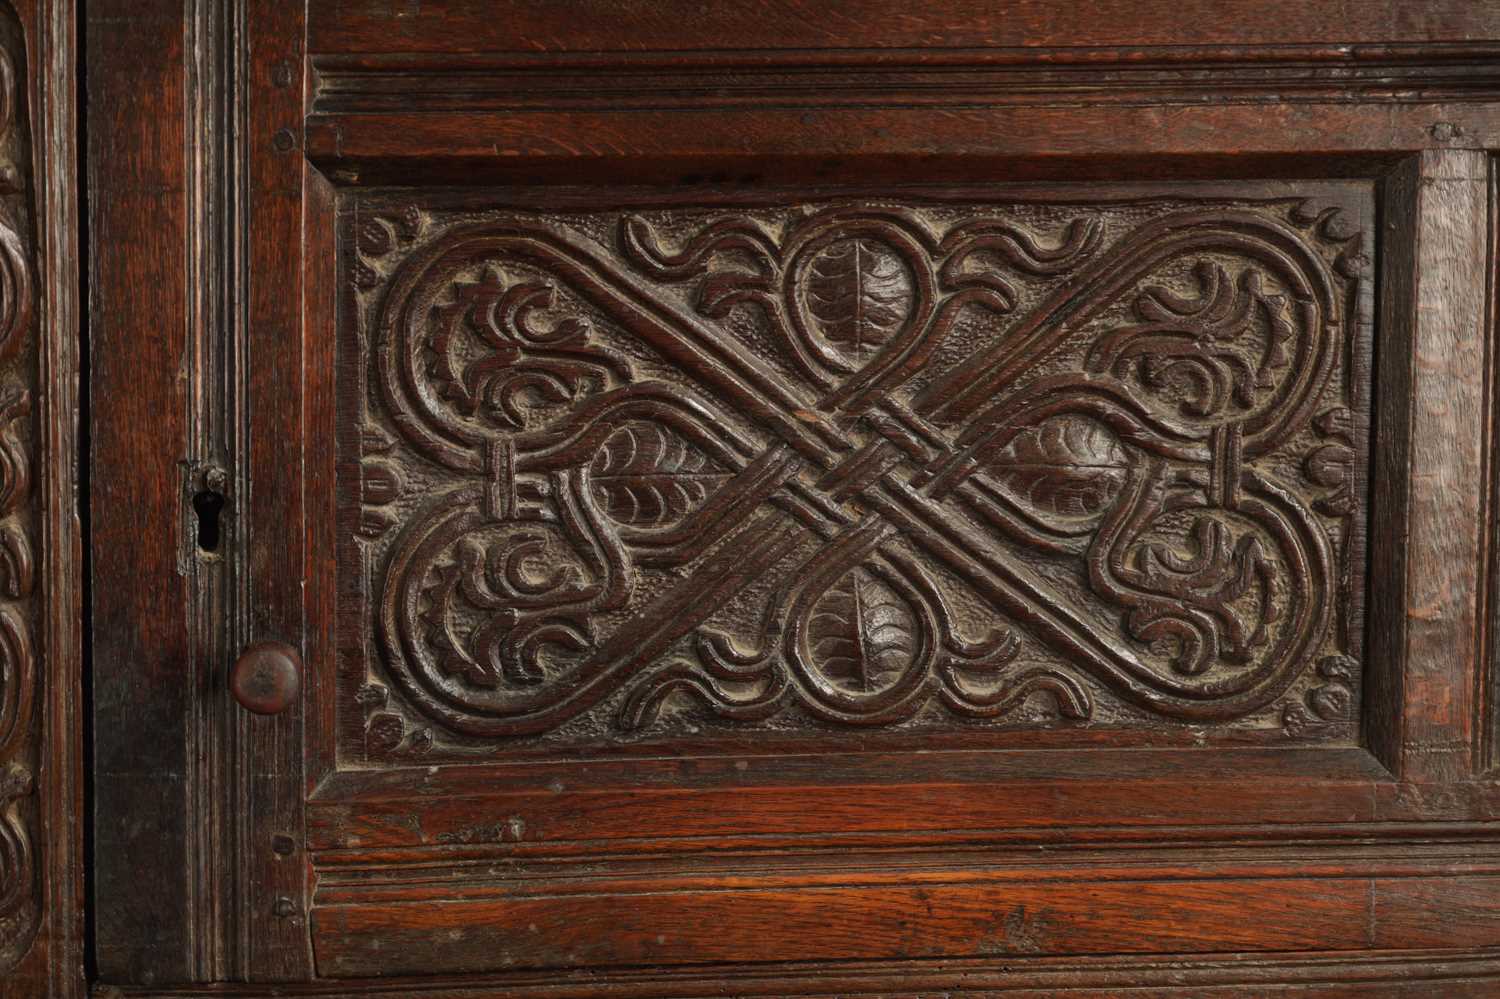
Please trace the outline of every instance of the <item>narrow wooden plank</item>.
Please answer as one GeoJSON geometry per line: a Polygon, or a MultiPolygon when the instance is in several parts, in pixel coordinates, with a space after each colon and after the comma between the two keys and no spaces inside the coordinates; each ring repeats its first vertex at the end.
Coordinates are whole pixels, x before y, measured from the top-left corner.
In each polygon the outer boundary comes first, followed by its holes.
{"type": "Polygon", "coordinates": [[[313,52],[448,51],[584,51],[653,50],[829,48],[838,49],[881,48],[903,44],[928,48],[1017,47],[1050,43],[1074,46],[1219,46],[1252,42],[1264,45],[1364,44],[1413,41],[1468,42],[1492,28],[1497,9],[1492,0],[1433,0],[1420,4],[1393,3],[1388,0],[1353,0],[1335,5],[1280,5],[1270,17],[1263,0],[1095,0],[1020,0],[1002,5],[973,0],[924,5],[895,0],[866,0],[834,7],[811,0],[787,0],[751,5],[704,5],[693,0],[669,0],[645,5],[524,0],[507,5],[502,19],[485,0],[340,0],[311,5],[310,47],[313,52]]]}
{"type": "Polygon", "coordinates": [[[1500,946],[1500,875],[1470,875],[1446,878],[1332,877],[1155,879],[1134,881],[1057,880],[814,888],[740,888],[724,891],[662,889],[635,893],[543,895],[449,902],[438,907],[425,902],[327,906],[315,910],[313,930],[320,974],[332,976],[473,972],[529,967],[692,963],[747,960],[771,951],[787,961],[995,955],[1306,950],[1500,946]],[[600,935],[597,928],[607,921],[612,932],[600,935]]]}
{"type": "Polygon", "coordinates": [[[447,796],[392,801],[318,804],[308,810],[310,849],[366,848],[509,840],[537,844],[616,840],[663,841],[713,836],[748,839],[781,835],[883,834],[920,840],[926,832],[1065,830],[1106,826],[1279,825],[1374,821],[1375,799],[1369,782],[1272,781],[1229,778],[1188,783],[1163,779],[1018,783],[998,782],[980,786],[819,787],[800,792],[771,788],[447,796]]]}
{"type": "Polygon", "coordinates": [[[338,590],[358,577],[339,573],[340,558],[357,543],[339,533],[338,505],[348,499],[340,492],[337,441],[336,388],[338,287],[337,274],[345,265],[336,248],[335,190],[322,175],[304,163],[304,255],[313,279],[305,283],[303,327],[305,364],[304,487],[306,515],[308,574],[306,584],[306,691],[304,695],[304,794],[309,795],[337,767],[335,737],[338,669],[341,663],[336,631],[338,590]]]}
{"type": "MultiPolygon", "coordinates": [[[[652,965],[748,960],[769,953],[790,961],[995,955],[1354,949],[1371,946],[1371,882],[1359,879],[1248,879],[1112,883],[1050,883],[745,891],[726,899],[722,892],[660,892],[624,896],[534,897],[443,904],[336,906],[314,910],[313,936],[319,974],[331,977],[480,971],[532,967],[652,965]]],[[[1390,902],[1391,918],[1419,919],[1421,901],[1398,898],[1390,902]]],[[[1473,935],[1500,944],[1500,923],[1473,935]]]]}
{"type": "Polygon", "coordinates": [[[1472,772],[1476,747],[1474,724],[1482,634],[1479,599],[1487,530],[1482,515],[1484,452],[1487,428],[1484,409],[1487,305],[1489,163],[1484,151],[1433,150],[1423,153],[1418,260],[1417,335],[1414,347],[1413,448],[1409,549],[1406,717],[1403,774],[1413,779],[1456,781],[1472,772]]]}
{"type": "Polygon", "coordinates": [[[80,523],[80,379],[83,350],[80,280],[78,65],[79,10],[75,0],[48,0],[37,4],[34,31],[37,38],[33,114],[34,171],[39,259],[39,366],[43,523],[41,539],[45,602],[41,648],[46,668],[43,773],[39,794],[44,831],[44,923],[40,937],[46,958],[45,994],[54,999],[81,999],[86,993],[84,793],[83,595],[84,564],[80,523]]]}
{"type": "Polygon", "coordinates": [[[1405,535],[1410,495],[1407,462],[1411,442],[1409,401],[1414,379],[1411,358],[1416,291],[1416,245],[1413,237],[1417,224],[1420,158],[1412,155],[1388,173],[1383,182],[1379,206],[1382,241],[1380,248],[1381,270],[1376,372],[1375,409],[1372,417],[1373,439],[1379,442],[1371,456],[1370,552],[1369,663],[1363,686],[1363,725],[1366,744],[1390,771],[1399,770],[1401,758],[1405,633],[1404,585],[1375,585],[1376,581],[1405,580],[1407,545],[1378,543],[1379,538],[1405,535]]]}
{"type": "Polygon", "coordinates": [[[90,611],[94,641],[94,838],[95,958],[101,975],[147,983],[191,978],[195,894],[183,852],[188,838],[186,725],[195,688],[187,623],[189,580],[179,563],[183,484],[177,460],[184,454],[188,388],[180,371],[186,345],[185,250],[189,227],[186,214],[182,3],[99,0],[87,10],[89,230],[93,247],[90,296],[92,453],[89,498],[94,582],[90,611]]]}
{"type": "MultiPolygon", "coordinates": [[[[245,57],[243,165],[242,218],[247,264],[238,300],[237,408],[245,421],[234,462],[246,485],[239,510],[245,530],[239,565],[242,604],[236,627],[241,642],[276,639],[301,648],[305,629],[302,593],[307,570],[304,553],[302,404],[304,359],[302,329],[302,161],[298,136],[303,104],[301,5],[269,0],[245,0],[241,56],[245,57]]],[[[248,716],[230,704],[238,719],[237,782],[226,805],[242,814],[244,838],[236,849],[243,892],[236,930],[242,935],[238,975],[256,981],[304,980],[310,973],[305,894],[306,867],[295,846],[302,840],[302,710],[298,705],[275,717],[248,716]]]]}
{"type": "Polygon", "coordinates": [[[864,107],[638,110],[439,111],[312,115],[307,122],[308,157],[341,183],[477,183],[499,181],[539,184],[618,182],[622,162],[629,162],[632,182],[831,183],[857,176],[861,182],[907,180],[918,158],[925,181],[1069,180],[1189,177],[1320,177],[1376,174],[1394,151],[1415,151],[1434,146],[1434,129],[1446,122],[1446,145],[1467,150],[1500,144],[1500,105],[1427,102],[1394,104],[1331,102],[1100,107],[1069,105],[1038,107],[963,106],[938,109],[902,106],[896,97],[864,107]]]}
{"type": "Polygon", "coordinates": [[[1375,879],[1370,917],[1374,945],[1384,947],[1493,947],[1500,939],[1500,878],[1487,876],[1444,879],[1375,879]]]}
{"type": "Polygon", "coordinates": [[[686,865],[676,858],[635,857],[604,852],[562,861],[493,851],[485,858],[481,848],[454,849],[444,858],[433,850],[402,861],[367,853],[347,866],[319,868],[315,907],[480,903],[507,899],[611,896],[625,901],[639,894],[719,891],[732,903],[735,892],[951,887],[1038,883],[1126,883],[1189,880],[1383,879],[1398,883],[1500,876],[1500,854],[1487,845],[1424,842],[1413,838],[1394,849],[1388,845],[1351,845],[1346,838],[1292,847],[1281,845],[1144,843],[1103,847],[1074,842],[1043,851],[1021,846],[997,849],[950,848],[903,855],[890,850],[842,850],[837,857],[793,848],[777,854],[752,850],[707,852],[686,865]]]}
{"type": "MultiPolygon", "coordinates": [[[[1500,327],[1500,162],[1492,154],[1488,161],[1489,181],[1488,225],[1490,252],[1486,275],[1488,365],[1488,389],[1486,410],[1489,420],[1485,456],[1487,465],[1486,478],[1489,485],[1484,512],[1486,522],[1494,525],[1500,517],[1500,349],[1496,348],[1495,339],[1500,327]]],[[[1480,763],[1493,778],[1500,766],[1500,530],[1488,532],[1487,565],[1480,623],[1485,635],[1482,688],[1484,699],[1480,707],[1479,738],[1481,745],[1480,763]]]]}
{"type": "Polygon", "coordinates": [[[1480,754],[1474,723],[1483,639],[1480,605],[1487,538],[1481,513],[1484,494],[1486,270],[1488,266],[1488,157],[1479,151],[1426,151],[1393,178],[1387,190],[1387,233],[1394,252],[1386,265],[1385,314],[1377,457],[1375,516],[1383,521],[1371,578],[1397,580],[1395,587],[1376,587],[1377,676],[1369,703],[1375,715],[1372,745],[1404,779],[1421,782],[1455,781],[1471,774],[1480,754]]]}
{"type": "MultiPolygon", "coordinates": [[[[324,981],[274,993],[330,999],[420,995],[427,999],[694,999],[727,993],[760,999],[793,995],[883,997],[963,994],[968,999],[1055,999],[1115,999],[1125,989],[1173,999],[1260,999],[1285,992],[1300,997],[1439,997],[1450,999],[1491,996],[1500,975],[1500,960],[1490,953],[1447,949],[1442,951],[1312,952],[1308,953],[1078,957],[1002,957],[906,961],[845,962],[829,965],[766,963],[705,968],[609,969],[574,973],[547,971],[459,977],[441,986],[425,981],[324,981]]],[[[149,991],[161,999],[206,999],[210,996],[267,999],[273,994],[264,987],[230,985],[149,991]]],[[[147,991],[125,988],[124,995],[146,995],[147,991]]]]}

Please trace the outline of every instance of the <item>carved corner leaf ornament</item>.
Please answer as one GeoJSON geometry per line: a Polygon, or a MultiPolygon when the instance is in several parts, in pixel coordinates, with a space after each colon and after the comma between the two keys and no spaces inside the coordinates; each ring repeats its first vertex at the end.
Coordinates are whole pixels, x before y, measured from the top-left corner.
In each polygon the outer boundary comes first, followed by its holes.
{"type": "Polygon", "coordinates": [[[368,740],[379,751],[411,750],[404,716],[460,742],[679,729],[707,723],[786,730],[876,726],[1236,725],[1342,738],[1351,712],[1331,701],[1357,684],[1357,657],[1331,626],[1354,597],[1336,569],[1359,511],[1364,404],[1347,360],[1358,281],[1340,266],[1352,240],[1278,202],[1182,199],[1110,205],[828,203],[774,208],[452,216],[416,205],[351,212],[353,330],[341,341],[355,361],[342,385],[362,475],[348,527],[365,553],[370,600],[350,625],[373,644],[367,682],[382,685],[368,740]]]}

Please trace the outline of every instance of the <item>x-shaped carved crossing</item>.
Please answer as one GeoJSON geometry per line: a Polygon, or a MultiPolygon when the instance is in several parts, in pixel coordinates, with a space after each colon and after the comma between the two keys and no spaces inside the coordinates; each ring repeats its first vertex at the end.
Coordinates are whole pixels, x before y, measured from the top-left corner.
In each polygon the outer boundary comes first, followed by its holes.
{"type": "Polygon", "coordinates": [[[1265,213],[1224,209],[1165,213],[1106,242],[1100,220],[1083,212],[1046,244],[1010,222],[981,216],[939,229],[908,210],[849,206],[773,226],[742,217],[709,222],[670,251],[643,218],[620,221],[617,252],[546,220],[512,220],[452,229],[406,256],[381,291],[370,338],[380,407],[413,451],[452,474],[455,484],[412,512],[385,568],[378,626],[388,670],[411,701],[453,730],[479,737],[547,732],[628,688],[619,718],[627,727],[648,723],[673,692],[687,693],[727,718],[760,719],[796,703],[823,721],[870,724],[907,719],[936,698],[955,714],[994,717],[1044,688],[1075,718],[1091,709],[1084,675],[1147,711],[1198,721],[1237,717],[1275,700],[1324,646],[1336,594],[1331,539],[1295,489],[1262,466],[1314,421],[1337,374],[1347,291],[1303,230],[1265,213]],[[641,508],[609,510],[602,477],[648,459],[677,470],[679,509],[643,524],[641,508]],[[778,580],[756,629],[728,632],[710,619],[774,569],[778,580]],[[1070,508],[1039,511],[1005,481],[1064,477],[1070,508]],[[721,324],[734,310],[756,315],[784,353],[776,363],[721,324]],[[1040,556],[1071,564],[1092,597],[1084,602],[1036,563],[1040,556]],[[1045,645],[1067,668],[1014,665],[1023,636],[1045,645]],[[952,346],[977,314],[994,333],[954,364],[952,346]],[[956,608],[954,580],[992,611],[979,619],[956,608]],[[1153,286],[1192,266],[1197,297],[1153,286]],[[572,569],[547,568],[563,544],[572,551],[572,569]],[[645,346],[651,361],[618,347],[620,337],[645,346]],[[1017,318],[1024,286],[1034,302],[1017,318]]]}

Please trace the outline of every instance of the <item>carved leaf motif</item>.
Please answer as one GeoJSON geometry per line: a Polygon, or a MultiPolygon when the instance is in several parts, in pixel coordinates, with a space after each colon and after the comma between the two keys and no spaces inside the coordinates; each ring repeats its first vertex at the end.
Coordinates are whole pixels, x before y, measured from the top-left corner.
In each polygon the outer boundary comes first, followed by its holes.
{"type": "Polygon", "coordinates": [[[1158,718],[1260,730],[1292,700],[1293,721],[1344,739],[1359,716],[1358,684],[1308,680],[1307,672],[1358,619],[1358,535],[1314,512],[1363,516],[1367,409],[1350,364],[1369,336],[1358,290],[1332,262],[1341,248],[1288,216],[1288,197],[1249,201],[1187,193],[1135,202],[1024,208],[857,199],[735,208],[674,205],[647,214],[454,210],[422,202],[420,245],[384,214],[366,248],[396,247],[374,265],[382,295],[356,295],[349,316],[376,377],[339,374],[374,426],[398,439],[375,456],[340,437],[342,467],[369,466],[343,524],[378,538],[361,546],[365,602],[344,616],[379,637],[369,675],[388,678],[396,705],[365,708],[407,718],[398,753],[418,753],[423,722],[502,745],[512,737],[592,746],[609,724],[696,733],[704,711],[726,720],[784,730],[846,724],[939,726],[955,718],[1042,724],[1036,693],[1055,699],[1062,717],[1085,719],[1099,694],[1104,722],[1154,727],[1158,718]],[[1065,234],[1035,232],[1045,219],[1074,218],[1065,234]],[[724,647],[688,652],[716,635],[724,647]]]}
{"type": "Polygon", "coordinates": [[[914,297],[911,276],[902,260],[887,245],[871,239],[851,238],[835,242],[818,253],[809,267],[805,293],[807,308],[826,340],[856,359],[865,356],[893,338],[913,311],[914,297]]]}
{"type": "Polygon", "coordinates": [[[1009,493],[1041,513],[1073,518],[1095,517],[1107,508],[1118,494],[1124,482],[1130,460],[1115,435],[1100,423],[1078,417],[1064,416],[1051,419],[1018,435],[1000,452],[992,465],[997,478],[1009,493]]]}
{"type": "Polygon", "coordinates": [[[363,507],[359,524],[359,533],[365,538],[377,539],[398,522],[395,512],[385,508],[399,500],[404,489],[404,481],[399,467],[393,463],[377,458],[367,458],[361,465],[361,502],[363,507]]]}
{"type": "Polygon", "coordinates": [[[1355,455],[1351,445],[1353,438],[1353,421],[1351,412],[1343,406],[1325,412],[1313,420],[1314,429],[1331,440],[1311,451],[1304,460],[1304,470],[1309,480],[1330,490],[1329,494],[1317,500],[1314,505],[1320,512],[1336,516],[1348,516],[1354,512],[1355,455]]]}
{"type": "Polygon", "coordinates": [[[617,429],[602,445],[592,461],[591,474],[596,500],[607,515],[617,522],[638,527],[663,527],[679,521],[711,495],[730,477],[730,472],[678,435],[659,424],[631,423],[617,429]]]}
{"type": "Polygon", "coordinates": [[[919,650],[918,623],[912,608],[891,588],[861,567],[850,571],[817,600],[808,626],[812,660],[823,674],[846,688],[862,692],[879,690],[910,667],[919,650]]]}

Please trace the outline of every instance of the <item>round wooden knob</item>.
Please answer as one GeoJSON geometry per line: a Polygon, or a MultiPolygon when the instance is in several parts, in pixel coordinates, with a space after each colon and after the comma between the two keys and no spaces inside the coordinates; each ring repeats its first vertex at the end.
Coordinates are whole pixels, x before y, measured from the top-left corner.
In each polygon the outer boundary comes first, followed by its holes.
{"type": "Polygon", "coordinates": [[[301,685],[302,663],[297,651],[286,643],[262,640],[245,648],[232,666],[229,686],[234,698],[243,708],[254,713],[268,715],[281,713],[296,701],[301,685]]]}

